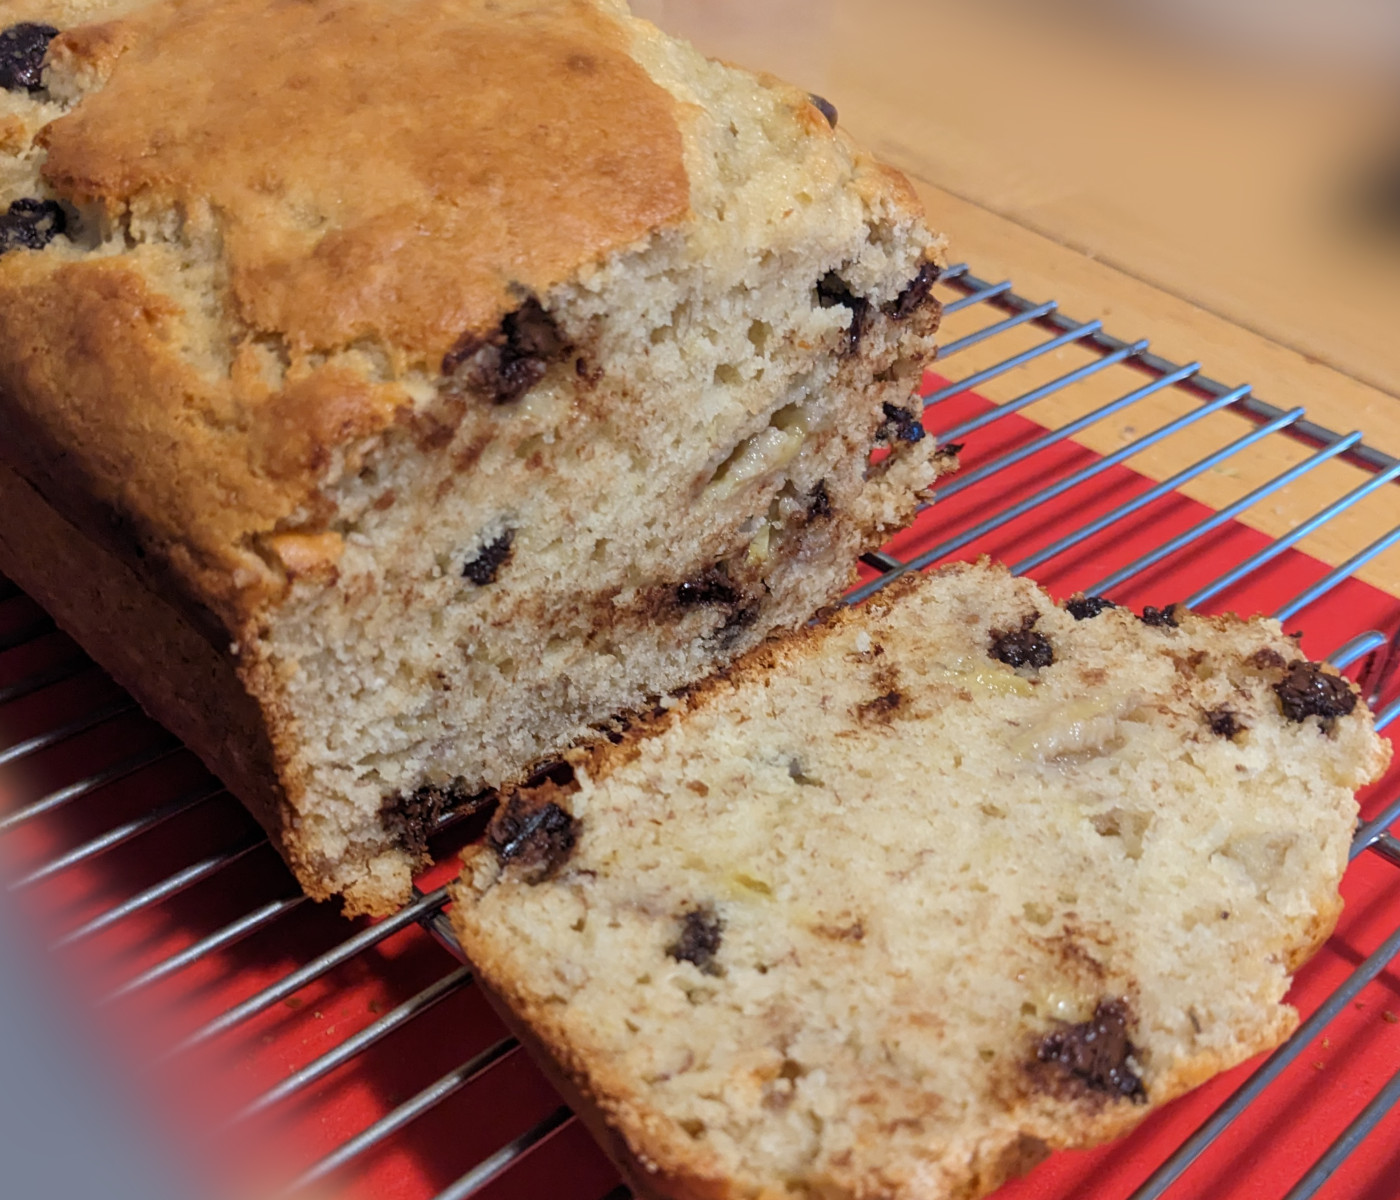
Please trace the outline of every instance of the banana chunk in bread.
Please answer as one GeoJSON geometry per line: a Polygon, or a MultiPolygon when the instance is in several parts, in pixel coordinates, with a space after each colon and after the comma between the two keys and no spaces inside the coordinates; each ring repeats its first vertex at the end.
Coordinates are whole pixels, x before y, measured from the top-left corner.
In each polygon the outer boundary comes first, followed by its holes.
{"type": "Polygon", "coordinates": [[[1284,1038],[1297,1019],[1283,999],[1292,973],[1332,930],[1357,809],[1352,791],[1381,773],[1390,754],[1350,683],[1303,660],[1274,620],[1131,612],[1080,598],[1061,608],[1035,585],[982,562],[908,581],[802,635],[764,646],[619,744],[572,755],[573,772],[506,798],[483,844],[468,850],[451,917],[469,958],[562,1077],[643,1192],[667,1197],[931,1200],[982,1195],[1055,1148],[1090,1144],[1126,1131],[1153,1107],[1284,1038]]]}
{"type": "Polygon", "coordinates": [[[856,556],[912,516],[917,497],[951,461],[924,438],[912,389],[933,351],[939,247],[907,182],[862,153],[807,93],[708,60],[604,0],[0,0],[0,501],[0,567],[51,609],[88,650],[256,810],[313,896],[344,895],[349,911],[383,912],[402,902],[441,809],[515,778],[604,719],[711,673],[773,630],[798,626],[849,584],[856,556]]]}

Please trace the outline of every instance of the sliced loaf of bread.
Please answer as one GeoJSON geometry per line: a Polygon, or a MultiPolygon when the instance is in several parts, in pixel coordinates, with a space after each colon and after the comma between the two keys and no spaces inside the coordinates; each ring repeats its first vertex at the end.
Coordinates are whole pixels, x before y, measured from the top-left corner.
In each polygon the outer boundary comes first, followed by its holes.
{"type": "Polygon", "coordinates": [[[1332,930],[1357,807],[1352,792],[1382,772],[1390,754],[1351,684],[1300,655],[1276,622],[1148,610],[1146,618],[1081,596],[1060,608],[1036,585],[982,562],[906,582],[798,637],[766,645],[615,743],[575,754],[532,788],[506,796],[484,843],[469,850],[451,914],[465,951],[644,1193],[669,1197],[933,1200],[981,1195],[1057,1147],[1087,1145],[1124,1132],[1155,1106],[1283,1039],[1297,1020],[1284,998],[1292,973],[1332,930]]]}
{"type": "Polygon", "coordinates": [[[799,627],[848,587],[857,558],[902,525],[953,458],[924,436],[915,388],[934,349],[942,250],[908,181],[858,148],[819,96],[709,60],[607,0],[2,0],[0,19],[0,567],[252,808],[313,898],[341,896],[349,913],[387,913],[406,902],[442,810],[509,783],[613,714],[705,677],[775,630],[799,627]]]}

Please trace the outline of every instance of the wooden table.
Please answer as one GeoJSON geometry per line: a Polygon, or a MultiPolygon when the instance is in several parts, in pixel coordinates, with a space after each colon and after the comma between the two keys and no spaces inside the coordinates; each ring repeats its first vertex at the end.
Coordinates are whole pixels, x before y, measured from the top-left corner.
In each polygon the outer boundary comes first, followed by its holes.
{"type": "MultiPolygon", "coordinates": [[[[1156,35],[1036,19],[1028,9],[944,0],[634,0],[634,8],[720,57],[784,74],[834,101],[844,127],[910,176],[926,204],[931,224],[949,235],[952,255],[986,278],[1010,278],[1024,297],[1059,300],[1062,312],[1079,319],[1102,318],[1108,331],[1124,339],[1151,338],[1153,350],[1175,362],[1201,361],[1206,374],[1225,382],[1252,383],[1259,397],[1283,408],[1305,404],[1314,420],[1339,431],[1364,429],[1369,444],[1400,457],[1400,237],[1387,244],[1344,219],[1347,181],[1359,177],[1387,131],[1377,85],[1365,72],[1300,74],[1212,54],[1156,35]]],[[[1334,461],[1242,518],[1265,533],[1279,535],[1368,477],[1362,468],[1334,461]]],[[[1301,548],[1334,565],[1400,521],[1399,486],[1384,488],[1301,544],[1301,548]]],[[[1277,436],[1224,471],[1204,474],[1182,490],[1205,503],[1222,506],[1309,453],[1307,447],[1277,436]]],[[[1153,478],[1164,479],[1201,451],[1177,443],[1136,457],[1132,465],[1153,478]]],[[[1358,572],[1367,581],[1400,596],[1400,548],[1394,548],[1358,572]]],[[[1122,427],[1105,421],[1078,439],[1100,452],[1123,445],[1122,427]]],[[[1026,387],[1022,377],[982,389],[1003,400],[1026,387]]],[[[1049,401],[1028,414],[1048,422],[1067,416],[1049,401]]],[[[958,375],[981,366],[971,351],[958,362],[958,375]]],[[[1229,431],[1228,418],[1213,418],[1223,438],[1229,431]]]]}

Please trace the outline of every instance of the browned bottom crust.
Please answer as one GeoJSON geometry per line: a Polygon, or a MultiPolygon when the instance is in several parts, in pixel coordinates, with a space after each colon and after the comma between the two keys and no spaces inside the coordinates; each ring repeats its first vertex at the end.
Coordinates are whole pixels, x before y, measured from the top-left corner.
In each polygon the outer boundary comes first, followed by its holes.
{"type": "MultiPolygon", "coordinates": [[[[250,810],[291,863],[297,862],[294,834],[286,828],[281,789],[261,713],[237,677],[230,655],[218,648],[179,611],[146,586],[122,560],[78,531],[9,467],[0,462],[0,505],[7,517],[0,525],[0,568],[52,615],[57,623],[155,719],[189,746],[250,810]]],[[[328,893],[314,891],[314,879],[301,878],[303,884],[318,900],[328,893]]]]}

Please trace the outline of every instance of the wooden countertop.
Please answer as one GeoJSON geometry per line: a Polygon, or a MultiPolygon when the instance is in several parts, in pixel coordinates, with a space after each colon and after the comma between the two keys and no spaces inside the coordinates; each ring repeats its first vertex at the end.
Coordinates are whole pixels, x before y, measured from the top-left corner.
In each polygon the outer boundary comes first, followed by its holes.
{"type": "MultiPolygon", "coordinates": [[[[834,101],[844,127],[914,179],[934,227],[949,234],[952,255],[984,278],[1011,279],[1024,297],[1059,301],[1061,311],[1078,319],[1098,318],[1120,339],[1151,338],[1153,350],[1174,361],[1201,361],[1206,374],[1228,383],[1251,383],[1258,397],[1285,409],[1305,404],[1314,420],[1339,431],[1363,429],[1369,444],[1400,457],[1400,246],[1367,239],[1341,216],[1344,184],[1384,133],[1375,87],[1362,73],[1342,86],[1334,73],[1306,81],[1137,36],[1114,39],[1101,28],[1036,22],[1024,8],[925,0],[634,0],[634,8],[721,58],[776,71],[834,101]]],[[[1265,533],[1279,535],[1369,477],[1362,468],[1334,461],[1242,518],[1265,533]]],[[[1400,486],[1386,486],[1299,546],[1333,565],[1400,523],[1400,486]]],[[[1222,506],[1309,453],[1302,444],[1276,437],[1223,472],[1206,473],[1182,489],[1204,503],[1222,506]]],[[[1162,480],[1204,451],[1179,439],[1131,462],[1142,473],[1162,480]]],[[[1359,577],[1400,596],[1400,546],[1361,569],[1359,577]]],[[[1099,452],[1117,449],[1126,439],[1121,425],[1104,421],[1078,439],[1099,452]]],[[[1027,385],[1021,377],[981,389],[995,399],[1009,398],[1027,385]]],[[[1067,416],[1050,402],[1028,414],[1047,423],[1067,416]]],[[[982,366],[973,350],[957,360],[958,377],[982,366]]]]}

